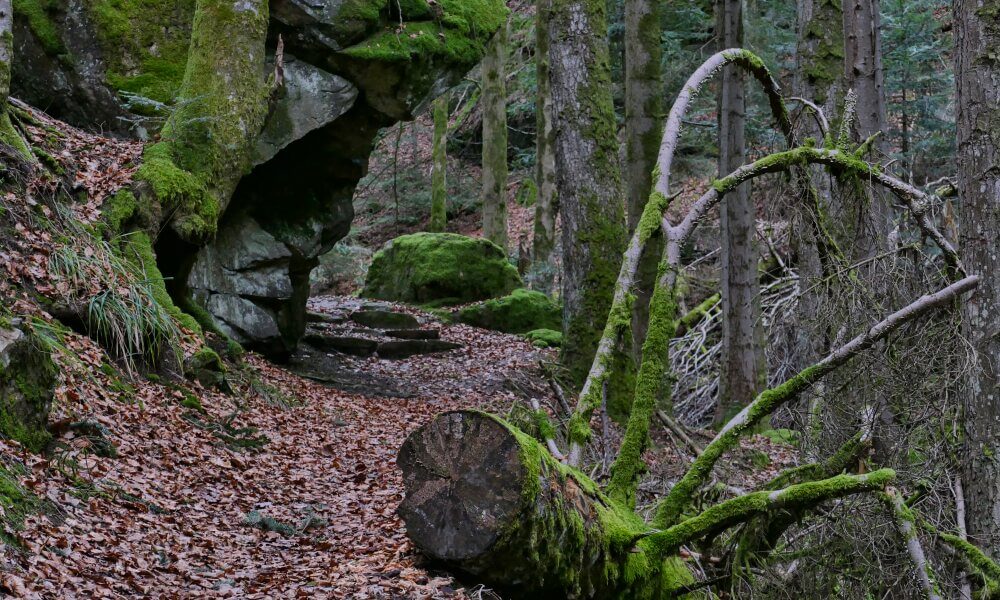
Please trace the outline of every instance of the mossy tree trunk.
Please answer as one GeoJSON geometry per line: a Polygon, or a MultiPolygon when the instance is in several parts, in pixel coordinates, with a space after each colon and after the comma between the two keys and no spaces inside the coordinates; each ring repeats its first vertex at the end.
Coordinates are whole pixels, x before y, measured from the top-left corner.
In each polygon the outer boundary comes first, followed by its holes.
{"type": "Polygon", "coordinates": [[[268,22],[268,4],[266,0],[197,0],[187,64],[177,107],[164,125],[159,142],[146,149],[143,165],[136,176],[140,191],[160,204],[164,220],[183,241],[198,245],[211,238],[239,180],[248,171],[253,147],[266,119],[272,87],[265,74],[265,44],[268,22]]]}
{"type": "Polygon", "coordinates": [[[549,77],[548,24],[552,9],[551,0],[536,0],[536,29],[535,54],[537,89],[536,100],[536,156],[535,181],[537,190],[532,249],[532,261],[535,266],[541,291],[548,293],[552,291],[554,270],[551,264],[552,253],[555,246],[555,228],[557,205],[556,165],[554,139],[554,121],[549,77]]]}
{"type": "MultiPolygon", "coordinates": [[[[1000,161],[1000,67],[996,55],[1000,42],[1000,1],[957,0],[954,4],[956,81],[958,86],[957,115],[958,147],[958,185],[960,202],[960,246],[970,269],[985,274],[1000,273],[1000,248],[997,243],[1000,226],[1000,171],[996,168],[1000,161]]],[[[1000,314],[1000,280],[992,274],[976,295],[969,300],[964,309],[963,332],[976,351],[977,364],[968,373],[964,393],[964,455],[961,460],[970,540],[982,546],[994,557],[1000,556],[1000,463],[1000,429],[996,424],[1000,414],[998,395],[1000,388],[1000,338],[997,334],[997,319],[1000,314]]]]}
{"type": "Polygon", "coordinates": [[[447,150],[448,114],[450,94],[445,93],[434,101],[433,108],[434,131],[433,136],[431,184],[431,204],[430,219],[428,230],[432,232],[441,232],[445,231],[447,220],[447,150]]]}
{"type": "Polygon", "coordinates": [[[0,142],[10,147],[15,153],[28,160],[33,156],[26,142],[12,124],[7,104],[9,99],[13,59],[14,41],[12,32],[14,15],[11,0],[0,0],[0,142]]]}
{"type": "Polygon", "coordinates": [[[507,250],[507,185],[508,173],[507,154],[508,146],[506,108],[505,64],[509,23],[505,22],[490,41],[482,65],[482,99],[483,113],[482,180],[483,236],[507,250]]]}
{"type": "MultiPolygon", "coordinates": [[[[749,184],[743,184],[728,194],[720,209],[721,262],[720,283],[722,303],[722,339],[720,355],[719,390],[715,422],[721,423],[749,402],[766,383],[766,364],[764,358],[759,287],[758,254],[754,241],[756,236],[754,207],[751,201],[749,184]]],[[[731,172],[746,162],[745,123],[745,78],[743,70],[736,65],[728,65],[723,68],[719,93],[719,176],[731,172]]],[[[742,47],[743,39],[743,0],[718,0],[716,4],[716,33],[721,49],[742,47]]]]}
{"type": "MultiPolygon", "coordinates": [[[[576,385],[583,382],[595,354],[612,300],[620,256],[625,248],[625,218],[621,187],[615,117],[612,96],[605,1],[601,0],[553,0],[548,28],[551,93],[563,260],[562,292],[564,341],[561,361],[576,385]]],[[[620,349],[631,347],[630,337],[622,336],[611,359],[615,376],[607,384],[609,408],[622,401],[622,392],[630,389],[631,360],[620,349]]]]}
{"type": "MultiPolygon", "coordinates": [[[[630,233],[635,232],[652,188],[652,176],[659,150],[662,133],[662,47],[659,3],[654,0],[627,0],[625,4],[625,143],[626,157],[623,167],[628,227],[630,233]]],[[[645,249],[640,261],[632,319],[633,341],[633,357],[638,361],[641,357],[641,340],[645,338],[650,297],[656,280],[658,262],[663,248],[662,237],[657,233],[645,249]]]]}

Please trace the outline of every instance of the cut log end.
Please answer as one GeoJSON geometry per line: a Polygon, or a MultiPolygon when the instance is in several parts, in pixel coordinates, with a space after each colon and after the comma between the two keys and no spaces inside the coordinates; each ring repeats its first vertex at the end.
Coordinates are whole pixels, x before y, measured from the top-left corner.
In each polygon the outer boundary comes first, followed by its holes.
{"type": "Polygon", "coordinates": [[[480,556],[493,545],[520,508],[526,470],[521,460],[518,442],[511,432],[488,415],[470,411],[457,411],[440,415],[410,436],[400,449],[397,462],[403,472],[408,494],[397,511],[406,525],[409,536],[422,552],[439,560],[460,561],[480,556]]]}

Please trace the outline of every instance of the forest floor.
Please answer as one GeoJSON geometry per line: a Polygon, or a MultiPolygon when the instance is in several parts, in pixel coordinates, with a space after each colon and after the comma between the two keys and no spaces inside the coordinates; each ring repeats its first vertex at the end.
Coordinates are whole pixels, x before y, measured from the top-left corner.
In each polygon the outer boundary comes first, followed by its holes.
{"type": "MultiPolygon", "coordinates": [[[[204,412],[183,406],[184,394],[168,386],[146,381],[136,382],[131,401],[112,393],[99,382],[75,382],[62,389],[55,419],[92,420],[102,424],[118,450],[117,458],[101,458],[87,451],[93,439],[65,437],[53,457],[28,456],[12,443],[0,442],[9,463],[22,462],[20,482],[43,501],[43,513],[28,517],[24,530],[10,532],[23,543],[23,552],[6,547],[0,590],[26,597],[63,598],[186,597],[281,598],[443,598],[464,596],[450,576],[424,569],[409,543],[395,511],[404,491],[394,458],[406,435],[440,411],[476,407],[505,413],[515,399],[504,383],[514,375],[534,376],[540,360],[552,360],[551,351],[539,350],[518,337],[461,326],[442,325],[441,339],[463,343],[459,350],[401,360],[358,359],[357,368],[395,378],[417,392],[408,399],[349,394],[300,377],[250,354],[243,369],[229,371],[234,395],[196,388],[204,412]]],[[[100,364],[100,350],[85,337],[73,336],[74,349],[85,360],[100,364]]],[[[313,305],[322,311],[323,299],[313,305]]]]}

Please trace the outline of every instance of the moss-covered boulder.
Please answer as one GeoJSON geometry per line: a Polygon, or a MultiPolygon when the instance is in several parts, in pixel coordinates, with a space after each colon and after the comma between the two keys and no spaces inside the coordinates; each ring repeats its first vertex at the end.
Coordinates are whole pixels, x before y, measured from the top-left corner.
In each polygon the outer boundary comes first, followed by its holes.
{"type": "Polygon", "coordinates": [[[421,304],[445,300],[453,305],[504,296],[523,285],[515,267],[509,263],[503,249],[487,240],[448,233],[418,233],[402,236],[390,241],[374,256],[362,293],[364,297],[421,304]]]}
{"type": "Polygon", "coordinates": [[[561,331],[546,329],[537,329],[525,333],[524,337],[535,346],[541,348],[557,348],[562,345],[563,337],[561,331]]]}
{"type": "Polygon", "coordinates": [[[46,428],[58,373],[49,353],[31,333],[15,324],[1,324],[0,329],[0,434],[17,441],[33,451],[40,451],[51,438],[46,428]]]}
{"type": "Polygon", "coordinates": [[[525,333],[540,329],[557,330],[561,328],[561,307],[544,293],[522,289],[518,289],[507,296],[489,300],[465,307],[458,311],[456,320],[466,324],[508,333],[525,333]]]}

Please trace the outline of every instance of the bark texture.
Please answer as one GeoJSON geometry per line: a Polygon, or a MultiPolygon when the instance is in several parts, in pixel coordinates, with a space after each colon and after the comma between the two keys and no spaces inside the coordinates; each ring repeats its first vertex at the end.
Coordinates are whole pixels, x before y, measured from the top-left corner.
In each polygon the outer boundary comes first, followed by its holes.
{"type": "MultiPolygon", "coordinates": [[[[723,315],[719,381],[719,400],[715,421],[722,422],[751,401],[767,381],[763,350],[763,333],[760,319],[759,276],[757,271],[758,255],[755,246],[755,211],[749,195],[750,185],[744,183],[728,194],[720,208],[721,262],[720,283],[723,315]]],[[[720,177],[735,170],[746,162],[745,137],[745,77],[742,69],[734,64],[723,67],[719,97],[719,169],[720,177]]],[[[743,40],[743,0],[719,0],[716,5],[717,35],[721,49],[741,47],[743,40]]]]}
{"type": "Polygon", "coordinates": [[[557,203],[556,165],[554,139],[554,124],[549,76],[548,25],[552,9],[551,0],[536,0],[536,40],[535,53],[537,86],[536,105],[536,161],[535,180],[537,189],[532,252],[532,260],[537,270],[545,272],[539,274],[539,287],[546,292],[552,291],[551,258],[555,246],[557,203]]]}
{"type": "Polygon", "coordinates": [[[441,232],[445,231],[447,220],[447,208],[446,204],[447,188],[447,143],[449,95],[446,93],[436,99],[433,105],[434,129],[432,155],[431,208],[430,221],[428,230],[432,232],[441,232]]]}
{"type": "MultiPolygon", "coordinates": [[[[652,177],[658,154],[662,132],[663,111],[661,66],[662,52],[659,3],[654,0],[626,0],[625,5],[625,161],[623,165],[628,228],[630,233],[637,227],[652,187],[652,177]]],[[[644,250],[640,261],[633,312],[633,358],[641,360],[641,345],[647,330],[649,304],[657,273],[657,267],[663,246],[661,238],[658,234],[644,250]]]]}
{"type": "Polygon", "coordinates": [[[507,223],[506,188],[508,175],[507,152],[508,147],[506,109],[505,63],[509,23],[505,23],[497,32],[489,43],[482,65],[483,144],[482,151],[482,180],[483,236],[507,250],[507,223]]]}
{"type": "Polygon", "coordinates": [[[465,411],[442,414],[410,436],[401,448],[398,459],[408,491],[399,511],[411,539],[422,552],[445,562],[519,598],[669,598],[676,589],[694,580],[679,558],[653,560],[639,540],[648,528],[636,515],[602,494],[595,483],[583,474],[558,462],[535,440],[496,417],[483,413],[465,411]]]}
{"type": "MultiPolygon", "coordinates": [[[[553,0],[548,28],[551,93],[564,271],[562,285],[564,342],[562,362],[574,382],[582,383],[595,353],[611,303],[620,258],[625,248],[625,220],[618,163],[618,148],[612,98],[605,1],[601,0],[553,0]]],[[[609,385],[609,395],[617,396],[630,387],[624,382],[609,385]]],[[[619,375],[626,375],[630,369],[624,364],[615,369],[619,375]]]]}
{"type": "Polygon", "coordinates": [[[960,228],[960,246],[969,272],[985,274],[981,288],[964,305],[964,333],[974,346],[978,363],[968,379],[964,397],[965,426],[964,487],[969,539],[995,557],[1000,556],[1000,403],[1000,372],[997,367],[1000,354],[1000,248],[997,243],[1000,224],[1000,71],[996,55],[1000,42],[1000,1],[955,0],[955,12],[958,155],[958,176],[960,228]]]}

